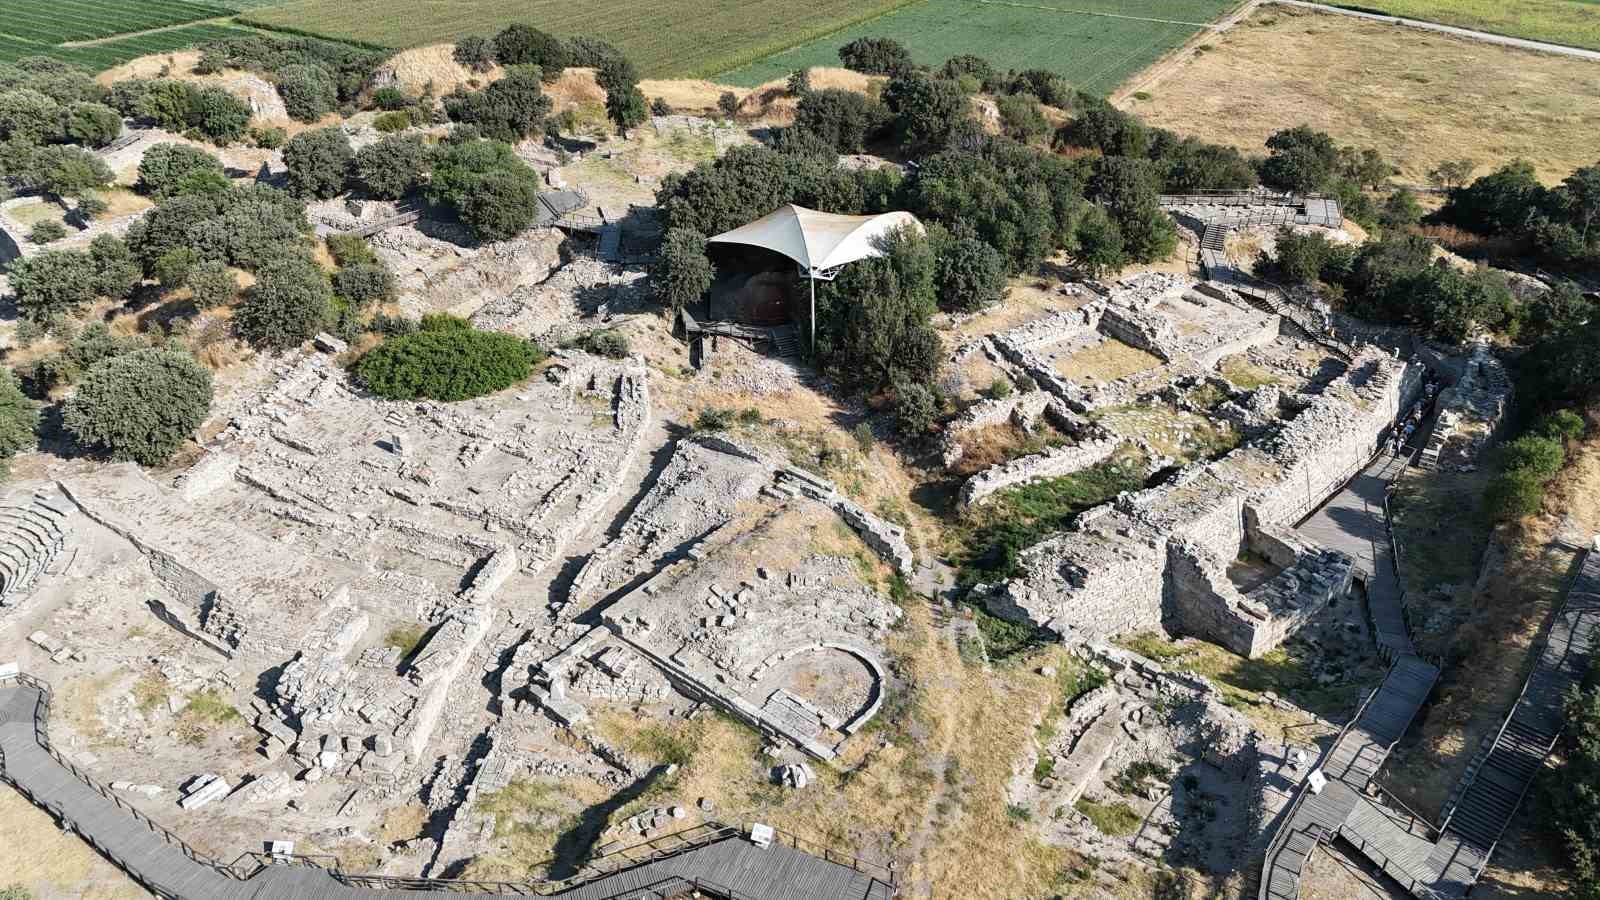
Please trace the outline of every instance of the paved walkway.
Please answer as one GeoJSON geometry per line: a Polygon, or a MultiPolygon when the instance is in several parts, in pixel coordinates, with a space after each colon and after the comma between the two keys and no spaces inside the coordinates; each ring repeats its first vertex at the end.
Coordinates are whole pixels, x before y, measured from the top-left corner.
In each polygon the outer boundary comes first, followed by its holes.
{"type": "MultiPolygon", "coordinates": [[[[389,900],[450,897],[463,892],[441,882],[432,891],[382,888],[385,878],[331,872],[307,865],[266,865],[246,878],[198,853],[50,751],[35,728],[36,712],[48,718],[48,694],[39,687],[13,678],[0,680],[0,777],[156,895],[177,900],[389,900]]],[[[778,842],[762,849],[731,830],[666,857],[623,868],[576,885],[551,885],[549,890],[505,894],[481,889],[470,892],[489,897],[551,896],[571,900],[643,900],[676,894],[698,886],[713,895],[765,900],[891,900],[893,887],[852,866],[809,854],[778,842]]]]}

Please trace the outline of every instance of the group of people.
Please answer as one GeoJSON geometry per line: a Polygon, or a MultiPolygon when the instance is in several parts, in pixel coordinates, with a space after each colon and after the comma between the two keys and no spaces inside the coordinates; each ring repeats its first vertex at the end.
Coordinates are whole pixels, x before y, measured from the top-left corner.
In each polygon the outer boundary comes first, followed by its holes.
{"type": "Polygon", "coordinates": [[[1393,452],[1396,457],[1404,455],[1405,449],[1410,446],[1412,436],[1420,426],[1427,412],[1435,402],[1439,388],[1439,378],[1430,370],[1426,377],[1423,396],[1396,425],[1392,438],[1393,452]]]}

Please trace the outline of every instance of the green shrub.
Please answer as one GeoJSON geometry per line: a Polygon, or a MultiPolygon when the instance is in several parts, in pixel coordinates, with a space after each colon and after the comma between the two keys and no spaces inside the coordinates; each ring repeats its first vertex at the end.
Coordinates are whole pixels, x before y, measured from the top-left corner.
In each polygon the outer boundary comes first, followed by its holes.
{"type": "Polygon", "coordinates": [[[355,367],[355,375],[371,392],[391,400],[431,399],[449,402],[469,399],[502,390],[526,379],[544,354],[538,347],[523,339],[507,334],[475,330],[461,318],[427,315],[415,333],[389,338],[360,358],[355,367]]]}
{"type": "Polygon", "coordinates": [[[570,342],[571,346],[589,353],[614,359],[624,359],[630,354],[631,350],[627,337],[614,329],[601,329],[588,332],[570,342]]]}
{"type": "Polygon", "coordinates": [[[720,408],[706,408],[699,413],[693,425],[694,430],[711,432],[728,430],[734,424],[735,416],[733,410],[720,408]]]}
{"type": "Polygon", "coordinates": [[[226,265],[218,261],[208,261],[200,264],[191,271],[186,283],[192,292],[194,305],[200,309],[210,309],[231,303],[239,294],[239,288],[236,278],[226,265]]]}
{"type": "Polygon", "coordinates": [[[1565,451],[1559,439],[1532,434],[1528,434],[1513,440],[1504,447],[1501,454],[1502,466],[1506,471],[1526,471],[1542,481],[1547,481],[1560,471],[1565,462],[1565,451]]]}
{"type": "Polygon", "coordinates": [[[257,147],[270,150],[282,148],[289,138],[287,132],[284,128],[277,126],[251,128],[251,138],[257,147]]]}
{"type": "Polygon", "coordinates": [[[1491,480],[1485,491],[1484,503],[1487,513],[1497,521],[1508,521],[1523,518],[1537,513],[1541,507],[1545,491],[1545,480],[1533,471],[1525,469],[1514,469],[1500,473],[1491,480]]]}
{"type": "Polygon", "coordinates": [[[388,86],[375,89],[372,99],[373,103],[378,109],[388,111],[403,110],[411,104],[410,98],[400,89],[392,86],[388,86]]]}
{"type": "Polygon", "coordinates": [[[313,122],[334,109],[338,102],[338,89],[332,77],[324,68],[312,65],[294,64],[283,67],[276,72],[277,89],[290,116],[304,122],[313,122]]]}
{"type": "Polygon", "coordinates": [[[344,267],[365,264],[378,264],[378,259],[371,246],[365,238],[352,234],[331,234],[324,240],[330,254],[339,266],[344,267]]]}
{"type": "Polygon", "coordinates": [[[4,475],[10,459],[20,452],[36,445],[39,419],[38,409],[21,391],[15,376],[9,368],[0,367],[0,476],[4,475]]]}
{"type": "Polygon", "coordinates": [[[251,116],[251,108],[242,100],[217,87],[207,87],[199,90],[193,95],[186,123],[217,145],[226,145],[234,142],[245,136],[251,116]]]}
{"type": "Polygon", "coordinates": [[[1570,441],[1582,438],[1586,431],[1585,420],[1579,415],[1569,410],[1560,410],[1543,417],[1536,422],[1532,430],[1536,433],[1553,439],[1570,441]]]}
{"type": "Polygon", "coordinates": [[[42,323],[59,314],[73,314],[93,300],[97,289],[97,273],[92,259],[88,254],[66,251],[45,251],[13,261],[8,272],[11,289],[15,294],[18,307],[23,316],[42,323]]]}
{"type": "Polygon", "coordinates": [[[123,127],[121,117],[116,111],[101,103],[79,102],[70,105],[64,113],[63,128],[64,135],[69,141],[90,147],[105,147],[120,135],[123,127]]]}
{"type": "Polygon", "coordinates": [[[897,429],[904,436],[910,438],[920,438],[930,430],[939,414],[939,400],[934,390],[926,385],[908,382],[896,385],[893,412],[897,429]]]}
{"type": "Polygon", "coordinates": [[[204,420],[212,402],[212,378],[210,372],[185,351],[149,348],[99,362],[85,374],[77,390],[63,408],[63,424],[82,444],[104,451],[116,460],[129,460],[152,466],[165,463],[204,420]]]}
{"type": "Polygon", "coordinates": [[[297,195],[326,199],[334,197],[343,191],[354,157],[348,138],[339,127],[329,127],[304,132],[291,139],[284,148],[283,155],[291,191],[297,195]]]}
{"type": "Polygon", "coordinates": [[[395,278],[388,268],[380,264],[361,263],[344,267],[334,274],[332,281],[335,294],[346,299],[357,309],[392,300],[396,289],[395,278]]]}
{"type": "Polygon", "coordinates": [[[373,126],[377,131],[387,134],[403,131],[412,126],[413,122],[413,116],[408,110],[384,112],[374,118],[373,126]]]}
{"type": "Polygon", "coordinates": [[[173,142],[156,144],[149,149],[139,163],[137,187],[141,192],[160,198],[191,192],[184,190],[185,186],[201,183],[197,180],[214,176],[227,183],[223,163],[215,155],[190,145],[173,142]]]}
{"type": "Polygon", "coordinates": [[[422,182],[429,161],[429,152],[420,139],[414,137],[406,138],[390,136],[363,148],[356,154],[354,164],[357,178],[373,196],[396,201],[408,194],[422,182]]]}
{"type": "Polygon", "coordinates": [[[481,74],[490,71],[496,63],[494,42],[481,36],[468,36],[455,43],[452,56],[454,61],[473,72],[481,74]]]}
{"type": "Polygon", "coordinates": [[[30,242],[39,245],[48,244],[66,237],[68,231],[62,223],[46,220],[37,223],[30,230],[27,237],[30,242]]]}
{"type": "Polygon", "coordinates": [[[655,265],[653,279],[659,296],[668,307],[675,310],[698,301],[710,287],[715,277],[714,267],[706,254],[706,237],[698,232],[688,228],[673,228],[668,231],[655,265]]]}

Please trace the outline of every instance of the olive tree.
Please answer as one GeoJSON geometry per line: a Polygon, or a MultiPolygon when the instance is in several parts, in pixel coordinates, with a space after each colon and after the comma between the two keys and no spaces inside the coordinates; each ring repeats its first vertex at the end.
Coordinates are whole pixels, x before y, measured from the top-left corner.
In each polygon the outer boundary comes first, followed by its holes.
{"type": "Polygon", "coordinates": [[[254,346],[269,349],[284,349],[295,346],[312,337],[322,326],[328,315],[332,293],[328,278],[312,260],[301,256],[287,255],[265,265],[258,271],[258,280],[235,315],[234,321],[241,335],[254,346]]]}
{"type": "Polygon", "coordinates": [[[28,319],[41,324],[58,314],[71,314],[90,303],[96,295],[98,277],[93,261],[88,254],[70,251],[51,250],[18,259],[12,263],[8,275],[21,314],[28,319]]]}
{"type": "Polygon", "coordinates": [[[283,152],[290,188],[297,195],[327,199],[338,195],[344,188],[353,160],[353,155],[348,138],[339,127],[329,127],[304,132],[289,141],[283,152]]]}
{"type": "Polygon", "coordinates": [[[214,155],[191,145],[165,141],[149,148],[139,163],[137,187],[140,191],[158,197],[165,197],[185,192],[185,186],[210,182],[218,178],[226,179],[223,163],[214,155]]]}
{"type": "Polygon", "coordinates": [[[299,64],[292,64],[280,68],[275,74],[278,91],[290,116],[303,122],[313,122],[334,109],[338,102],[338,89],[332,77],[325,69],[318,66],[299,64]]]}
{"type": "Polygon", "coordinates": [[[64,405],[62,422],[81,444],[104,452],[118,460],[131,460],[151,467],[167,462],[185,440],[192,436],[211,408],[212,374],[185,351],[170,349],[149,349],[136,351],[96,363],[81,379],[75,395],[64,405]]]}
{"type": "Polygon", "coordinates": [[[706,254],[706,236],[690,228],[673,228],[668,231],[655,266],[654,276],[657,292],[668,306],[675,310],[699,300],[710,287],[715,277],[714,267],[706,254]]]}
{"type": "Polygon", "coordinates": [[[369,193],[376,197],[393,200],[403,198],[422,182],[428,163],[428,150],[419,138],[391,136],[363,148],[356,155],[354,161],[356,176],[369,193]]]}
{"type": "Polygon", "coordinates": [[[0,367],[0,476],[4,475],[10,459],[18,453],[34,446],[37,442],[37,432],[39,421],[39,410],[22,392],[15,376],[10,368],[0,367]]]}

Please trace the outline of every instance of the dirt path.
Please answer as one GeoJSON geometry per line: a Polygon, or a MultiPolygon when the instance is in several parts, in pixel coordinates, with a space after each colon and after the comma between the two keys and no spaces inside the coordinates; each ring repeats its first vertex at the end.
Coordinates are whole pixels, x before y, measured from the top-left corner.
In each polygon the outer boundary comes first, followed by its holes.
{"type": "Polygon", "coordinates": [[[54,46],[65,48],[91,47],[159,33],[178,30],[203,25],[229,25],[234,24],[232,17],[217,17],[190,21],[138,31],[128,32],[81,41],[63,43],[54,46]]]}

